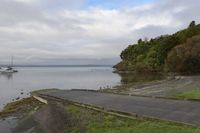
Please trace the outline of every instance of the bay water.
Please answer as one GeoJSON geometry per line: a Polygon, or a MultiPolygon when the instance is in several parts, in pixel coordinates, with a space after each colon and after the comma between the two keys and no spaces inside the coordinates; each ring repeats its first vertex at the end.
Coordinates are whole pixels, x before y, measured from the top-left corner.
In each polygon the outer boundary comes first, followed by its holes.
{"type": "Polygon", "coordinates": [[[120,84],[120,80],[121,80],[120,76],[118,74],[114,74],[113,71],[112,67],[107,66],[95,67],[94,66],[90,67],[77,66],[75,67],[22,67],[16,68],[19,72],[11,74],[0,74],[0,111],[6,103],[29,96],[31,91],[43,89],[48,89],[52,88],[65,89],[69,90],[70,89],[87,89],[96,90],[100,88],[105,88],[114,86],[120,84]]]}

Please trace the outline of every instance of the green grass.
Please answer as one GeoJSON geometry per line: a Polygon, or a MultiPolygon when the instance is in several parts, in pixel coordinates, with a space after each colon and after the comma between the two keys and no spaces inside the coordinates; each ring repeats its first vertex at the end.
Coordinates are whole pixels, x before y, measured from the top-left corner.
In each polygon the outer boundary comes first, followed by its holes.
{"type": "Polygon", "coordinates": [[[1,113],[0,111],[0,117],[3,116],[4,116],[14,113],[19,113],[20,111],[23,112],[30,109],[31,108],[32,108],[42,105],[42,103],[41,103],[32,97],[28,97],[30,98],[25,98],[18,101],[12,102],[7,104],[2,111],[1,113]],[[24,111],[22,110],[23,106],[25,108],[24,111]]]}
{"type": "Polygon", "coordinates": [[[112,116],[106,116],[104,119],[104,121],[100,123],[101,122],[90,122],[88,126],[87,127],[87,133],[200,133],[200,128],[195,128],[183,125],[179,125],[171,123],[166,122],[162,122],[145,120],[134,120],[122,119],[112,116]]]}
{"type": "MultiPolygon", "coordinates": [[[[84,108],[72,105],[68,105],[65,109],[66,112],[70,113],[69,117],[73,117],[72,118],[70,123],[74,123],[70,130],[67,131],[73,133],[78,133],[81,131],[83,131],[87,133],[200,133],[200,128],[198,128],[186,125],[169,122],[159,120],[145,119],[139,118],[131,119],[119,117],[100,112],[91,110],[84,108]]],[[[65,128],[69,129],[69,126],[65,128]]]]}
{"type": "Polygon", "coordinates": [[[191,91],[180,93],[176,95],[177,98],[190,99],[200,100],[200,88],[196,89],[195,89],[191,91]]]}
{"type": "Polygon", "coordinates": [[[13,113],[17,111],[18,106],[20,106],[27,103],[27,101],[30,102],[30,99],[25,99],[27,100],[14,101],[16,102],[9,103],[5,106],[2,112],[3,113],[13,113]]]}
{"type": "Polygon", "coordinates": [[[72,129],[71,133],[80,133],[80,130],[79,129],[75,127],[75,128],[72,129]]]}
{"type": "Polygon", "coordinates": [[[65,110],[67,112],[75,114],[79,114],[80,112],[80,108],[76,106],[72,105],[70,105],[66,107],[65,110]]]}

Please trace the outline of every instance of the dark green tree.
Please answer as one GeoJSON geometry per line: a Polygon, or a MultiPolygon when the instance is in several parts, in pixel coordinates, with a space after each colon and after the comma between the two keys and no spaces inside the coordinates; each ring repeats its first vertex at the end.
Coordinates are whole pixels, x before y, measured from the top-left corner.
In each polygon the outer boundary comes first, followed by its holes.
{"type": "Polygon", "coordinates": [[[122,62],[118,63],[117,68],[120,68],[124,70],[136,70],[138,69],[142,71],[145,70],[143,69],[157,71],[168,70],[176,72],[184,71],[188,70],[193,71],[192,69],[196,70],[200,61],[199,49],[200,43],[199,45],[199,40],[195,47],[191,47],[196,41],[196,39],[190,39],[192,38],[199,37],[200,33],[200,24],[196,25],[195,21],[192,21],[186,29],[177,32],[172,35],[162,35],[158,37],[150,39],[151,40],[145,39],[139,39],[137,43],[133,45],[129,45],[126,49],[122,51],[121,55],[122,62]],[[190,45],[184,45],[187,41],[187,39],[191,41],[190,45]],[[194,55],[199,55],[199,56],[193,56],[189,58],[187,54],[194,55]],[[179,47],[175,49],[176,46],[181,46],[183,45],[188,47],[179,47]],[[186,54],[181,54],[184,53],[186,54]]]}
{"type": "Polygon", "coordinates": [[[189,26],[189,28],[191,28],[195,26],[196,26],[196,22],[194,21],[192,21],[189,26]]]}
{"type": "Polygon", "coordinates": [[[138,44],[141,44],[142,43],[142,39],[141,38],[138,40],[138,44]]]}

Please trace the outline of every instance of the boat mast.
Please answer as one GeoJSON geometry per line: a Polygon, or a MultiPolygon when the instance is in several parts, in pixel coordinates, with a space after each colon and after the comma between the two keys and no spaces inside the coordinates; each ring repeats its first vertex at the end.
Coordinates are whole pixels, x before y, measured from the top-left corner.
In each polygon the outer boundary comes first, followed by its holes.
{"type": "Polygon", "coordinates": [[[11,67],[13,67],[13,56],[11,56],[11,67]]]}

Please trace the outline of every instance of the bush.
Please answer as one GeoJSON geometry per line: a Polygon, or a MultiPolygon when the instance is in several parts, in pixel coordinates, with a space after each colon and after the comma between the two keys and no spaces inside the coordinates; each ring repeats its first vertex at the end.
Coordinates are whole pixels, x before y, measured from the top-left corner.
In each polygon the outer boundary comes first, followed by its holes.
{"type": "Polygon", "coordinates": [[[168,55],[166,62],[166,64],[170,71],[174,72],[185,73],[200,73],[200,35],[196,36],[195,36],[187,40],[187,42],[174,48],[168,55]]]}

